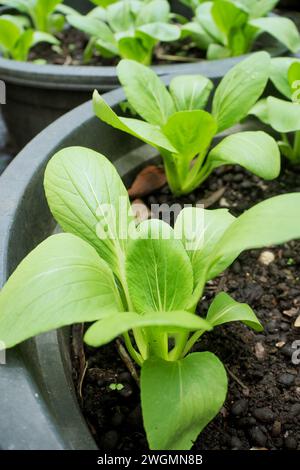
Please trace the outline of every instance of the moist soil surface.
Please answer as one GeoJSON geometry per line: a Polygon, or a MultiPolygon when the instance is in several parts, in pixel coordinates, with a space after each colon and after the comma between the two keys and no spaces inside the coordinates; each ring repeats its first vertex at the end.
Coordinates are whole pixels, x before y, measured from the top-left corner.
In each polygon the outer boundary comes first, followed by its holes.
{"type": "MultiPolygon", "coordinates": [[[[69,28],[56,36],[62,43],[58,46],[52,46],[46,43],[41,43],[35,46],[31,51],[29,57],[29,61],[42,61],[49,64],[65,65],[110,66],[116,66],[119,61],[119,57],[106,58],[96,53],[93,54],[90,60],[86,63],[84,61],[84,50],[88,43],[88,37],[83,33],[73,28],[69,28]]],[[[205,58],[205,52],[196,47],[192,42],[188,41],[173,41],[175,42],[161,44],[156,47],[154,51],[153,64],[169,64],[173,62],[181,62],[186,63],[200,60],[205,58]]]]}
{"type": "MultiPolygon", "coordinates": [[[[210,351],[216,354],[226,366],[229,382],[227,399],[221,411],[196,440],[193,450],[236,449],[300,449],[300,366],[292,362],[294,340],[300,341],[300,329],[293,326],[300,313],[300,241],[262,250],[252,250],[243,254],[220,276],[207,284],[205,294],[199,305],[199,312],[205,314],[210,303],[218,291],[226,291],[238,301],[249,303],[265,327],[263,333],[256,333],[239,322],[218,327],[212,332],[203,336],[202,340],[194,346],[194,351],[210,351]]],[[[79,371],[79,361],[83,370],[84,360],[81,339],[77,333],[72,339],[77,345],[74,358],[74,378],[83,412],[92,433],[101,450],[144,451],[148,447],[143,429],[139,397],[139,389],[120,356],[115,343],[98,349],[86,348],[84,352],[87,365],[84,377],[79,371]]],[[[234,215],[238,215],[256,203],[274,195],[300,190],[300,169],[292,169],[286,166],[277,181],[265,182],[237,167],[224,167],[214,172],[198,191],[180,200],[179,203],[191,203],[204,202],[212,208],[228,207],[234,215]]],[[[160,202],[174,203],[167,186],[143,200],[147,204],[160,202]]],[[[300,361],[300,352],[296,357],[300,361]]]]}

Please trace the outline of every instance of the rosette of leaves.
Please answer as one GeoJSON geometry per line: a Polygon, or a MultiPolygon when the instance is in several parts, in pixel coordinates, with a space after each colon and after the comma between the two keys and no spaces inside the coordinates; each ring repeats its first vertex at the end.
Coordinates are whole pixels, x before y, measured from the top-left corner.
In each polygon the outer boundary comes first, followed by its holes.
{"type": "Polygon", "coordinates": [[[59,45],[59,40],[53,35],[63,29],[65,22],[65,15],[72,12],[76,14],[75,10],[62,4],[62,0],[1,0],[0,4],[11,8],[12,12],[9,10],[0,16],[0,52],[6,58],[22,61],[26,61],[31,48],[41,42],[46,42],[55,45],[59,45]]]}
{"type": "Polygon", "coordinates": [[[280,136],[278,143],[282,154],[293,164],[300,165],[300,60],[295,58],[277,58],[272,60],[271,73],[270,78],[276,88],[285,99],[275,96],[270,96],[257,102],[255,106],[251,109],[250,114],[254,115],[264,123],[268,125],[277,132],[280,136]]]}
{"type": "Polygon", "coordinates": [[[79,322],[90,323],[83,340],[90,346],[99,347],[122,335],[129,353],[141,368],[141,399],[144,424],[151,449],[183,450],[190,448],[200,432],[219,411],[226,397],[227,379],[224,367],[218,358],[211,352],[189,352],[202,335],[225,323],[239,321],[259,332],[263,328],[249,305],[237,302],[227,293],[219,293],[212,302],[206,315],[202,315],[201,304],[196,307],[203,294],[206,282],[221,274],[244,250],[278,244],[300,237],[300,192],[275,197],[258,204],[235,219],[227,210],[207,210],[189,207],[181,211],[173,228],[161,220],[146,221],[136,226],[130,211],[130,205],[126,189],[112,164],[103,156],[89,149],[73,147],[60,150],[50,161],[46,169],[44,182],[47,199],[53,215],[65,232],[51,236],[41,243],[21,262],[0,293],[0,340],[9,348],[31,337],[46,331],[79,322]]]}
{"type": "Polygon", "coordinates": [[[170,6],[167,0],[122,0],[108,5],[106,8],[99,6],[86,15],[68,15],[67,20],[71,25],[87,34],[90,38],[89,42],[84,55],[85,62],[89,61],[94,51],[96,51],[104,57],[119,57],[132,59],[145,64],[150,64],[152,60],[153,52],[154,47],[160,42],[165,42],[174,41],[180,38],[180,28],[171,22],[170,6]]]}
{"type": "Polygon", "coordinates": [[[297,52],[300,48],[300,38],[298,30],[295,24],[290,19],[273,15],[268,15],[278,2],[278,0],[216,0],[212,1],[190,0],[184,0],[184,3],[189,5],[195,12],[194,20],[182,26],[182,35],[191,37],[198,47],[207,51],[207,59],[218,59],[242,55],[251,51],[255,41],[262,33],[267,33],[283,44],[292,52],[297,52]]]}
{"type": "Polygon", "coordinates": [[[245,117],[261,95],[268,80],[270,68],[270,56],[264,52],[259,52],[240,63],[228,72],[216,89],[212,101],[211,113],[205,110],[213,85],[211,81],[200,75],[179,76],[172,79],[168,90],[159,77],[147,67],[132,61],[122,60],[117,67],[118,78],[123,86],[129,104],[143,120],[134,118],[119,117],[95,90],[93,99],[95,114],[103,121],[112,126],[136,137],[156,148],[162,156],[170,189],[176,195],[188,194],[201,185],[215,168],[225,164],[238,164],[264,179],[272,179],[277,177],[280,171],[280,152],[274,139],[264,132],[258,131],[236,132],[224,138],[214,147],[210,148],[214,137],[236,124],[245,117]]]}

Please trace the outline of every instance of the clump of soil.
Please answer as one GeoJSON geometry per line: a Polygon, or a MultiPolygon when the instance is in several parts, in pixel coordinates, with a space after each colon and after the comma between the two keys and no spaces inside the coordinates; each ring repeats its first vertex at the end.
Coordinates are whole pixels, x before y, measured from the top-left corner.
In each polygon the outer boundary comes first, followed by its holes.
{"type": "MultiPolygon", "coordinates": [[[[202,341],[194,346],[197,351],[207,350],[216,354],[224,363],[228,372],[229,388],[226,401],[221,411],[202,433],[195,443],[194,450],[233,449],[300,449],[300,365],[292,364],[293,342],[300,339],[300,330],[294,327],[294,323],[300,312],[300,241],[293,241],[282,246],[243,253],[221,276],[207,284],[204,296],[198,307],[204,315],[217,292],[225,291],[231,294],[236,300],[249,303],[265,326],[263,333],[256,333],[238,322],[218,327],[212,332],[203,336],[202,341]]],[[[88,366],[81,390],[82,409],[100,450],[129,450],[142,451],[148,448],[143,429],[138,387],[117,352],[115,343],[96,350],[87,347],[85,352],[88,366]],[[110,384],[118,384],[119,390],[112,390],[115,386],[110,384]]],[[[238,215],[256,203],[274,195],[300,190],[300,169],[293,169],[286,166],[278,180],[270,182],[262,181],[238,167],[224,167],[213,173],[205,184],[191,195],[180,199],[181,204],[205,201],[214,201],[211,208],[228,207],[233,214],[238,215]],[[215,194],[223,194],[214,202],[215,194]]],[[[147,204],[161,202],[176,203],[166,186],[143,200],[147,204]]],[[[78,370],[74,367],[74,382],[78,383],[78,370]]]]}
{"type": "MultiPolygon", "coordinates": [[[[82,32],[70,27],[61,32],[57,36],[61,43],[59,46],[53,46],[47,43],[41,43],[36,45],[31,51],[29,57],[29,61],[44,61],[49,64],[66,65],[82,65],[93,66],[97,65],[108,66],[116,66],[119,61],[119,57],[106,58],[95,52],[90,60],[84,64],[84,51],[88,43],[88,37],[82,32]]],[[[196,47],[190,40],[178,41],[168,43],[162,43],[157,46],[154,51],[153,64],[167,64],[173,62],[191,62],[205,58],[205,52],[196,47]]]]}

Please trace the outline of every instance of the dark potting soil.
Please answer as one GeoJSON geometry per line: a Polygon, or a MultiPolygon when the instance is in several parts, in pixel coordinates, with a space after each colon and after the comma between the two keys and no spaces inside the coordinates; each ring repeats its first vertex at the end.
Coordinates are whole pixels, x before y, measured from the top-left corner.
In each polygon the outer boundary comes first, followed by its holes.
{"type": "MultiPolygon", "coordinates": [[[[233,323],[219,327],[205,336],[193,349],[199,351],[210,351],[216,354],[226,366],[229,382],[227,399],[221,411],[205,429],[195,443],[194,450],[235,449],[300,449],[300,365],[292,363],[293,342],[300,339],[300,329],[293,326],[300,312],[300,241],[293,241],[282,246],[243,253],[234,264],[219,277],[207,284],[204,297],[200,303],[199,310],[204,315],[215,294],[221,290],[230,293],[236,300],[249,303],[264,325],[263,333],[256,333],[240,323],[233,323]]],[[[84,366],[83,348],[79,354],[77,345],[74,361],[74,380],[80,395],[79,399],[85,417],[92,433],[101,450],[147,450],[147,444],[143,429],[139,397],[139,389],[118,353],[116,343],[97,349],[85,348],[87,367],[82,379],[79,369],[79,355],[82,370],[84,366]]],[[[180,200],[181,203],[194,203],[205,200],[211,208],[228,207],[233,214],[237,215],[258,202],[275,195],[288,192],[300,191],[300,169],[284,168],[278,181],[265,182],[237,167],[225,167],[214,172],[198,191],[180,200]]],[[[173,203],[171,195],[166,187],[144,200],[147,204],[159,202],[173,203]]]]}
{"type": "MultiPolygon", "coordinates": [[[[29,57],[29,61],[44,61],[49,64],[66,65],[82,65],[93,66],[97,65],[102,66],[116,66],[119,61],[119,57],[105,58],[95,52],[90,61],[84,64],[84,50],[88,43],[88,37],[83,33],[73,28],[69,28],[56,35],[61,42],[60,46],[52,46],[46,43],[41,43],[35,46],[31,51],[29,57]]],[[[190,62],[197,61],[205,57],[205,52],[199,49],[189,40],[184,41],[160,44],[155,48],[153,62],[155,64],[167,64],[173,62],[190,62]]]]}

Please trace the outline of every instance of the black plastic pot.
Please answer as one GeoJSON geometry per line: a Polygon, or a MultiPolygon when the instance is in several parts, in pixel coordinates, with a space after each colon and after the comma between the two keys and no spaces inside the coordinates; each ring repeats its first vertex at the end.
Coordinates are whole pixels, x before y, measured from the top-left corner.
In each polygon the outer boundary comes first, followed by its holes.
{"type": "MultiPolygon", "coordinates": [[[[91,100],[60,118],[37,136],[22,150],[4,172],[0,180],[0,288],[23,258],[39,243],[54,232],[55,223],[48,208],[43,189],[43,175],[47,163],[54,153],[63,148],[76,145],[88,147],[105,155],[113,162],[126,185],[130,185],[138,170],[149,163],[157,160],[158,155],[156,150],[138,140],[107,125],[94,116],[91,100]]],[[[65,329],[42,335],[24,343],[20,346],[7,352],[7,365],[0,366],[0,449],[95,449],[96,445],[84,421],[76,398],[72,381],[69,340],[69,330],[65,329]]],[[[119,105],[124,99],[123,91],[119,89],[105,95],[105,100],[116,112],[120,112],[119,105]]],[[[236,129],[257,130],[257,124],[250,120],[236,129]]],[[[164,79],[167,84],[171,77],[164,79]]]]}
{"type": "MultiPolygon", "coordinates": [[[[79,408],[73,387],[69,351],[69,342],[68,329],[56,332],[51,332],[24,343],[19,347],[7,352],[7,365],[0,365],[0,449],[97,449],[94,441],[88,430],[79,408]]],[[[42,240],[53,232],[55,225],[47,206],[42,185],[43,174],[46,163],[56,150],[69,145],[85,145],[103,152],[115,161],[124,153],[124,149],[130,152],[138,145],[131,139],[117,139],[114,131],[93,117],[91,103],[87,103],[57,121],[33,140],[15,159],[1,176],[0,191],[0,285],[4,283],[16,266],[27,253],[42,240]]],[[[111,105],[119,101],[121,94],[117,91],[106,98],[111,105]]],[[[130,173],[129,168],[121,162],[117,166],[122,175],[128,178],[130,173]]],[[[132,160],[131,167],[135,165],[132,160]]]]}
{"type": "MultiPolygon", "coordinates": [[[[64,113],[89,99],[95,88],[102,92],[110,91],[118,86],[118,81],[115,67],[105,66],[78,66],[40,65],[4,59],[0,57],[0,79],[5,80],[6,86],[7,104],[3,106],[3,115],[10,133],[14,138],[19,148],[23,146],[39,132],[64,113]]],[[[203,61],[195,63],[176,64],[153,66],[154,70],[161,76],[165,76],[169,74],[199,73],[209,77],[219,79],[236,63],[242,60],[245,56],[216,61],[203,61]]],[[[271,43],[265,42],[265,48],[273,55],[277,56],[286,53],[286,48],[279,44],[271,41],[271,43]]],[[[177,10],[182,7],[178,4],[177,10]]],[[[74,3],[69,0],[70,5],[74,3]]]]}

